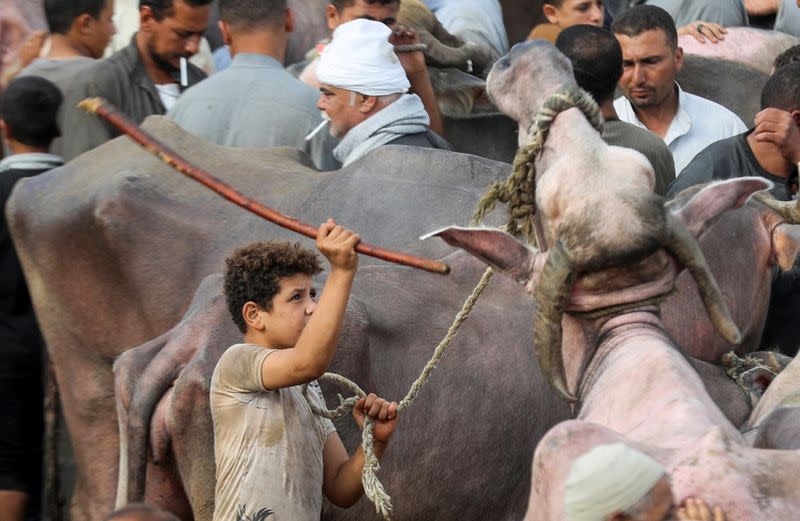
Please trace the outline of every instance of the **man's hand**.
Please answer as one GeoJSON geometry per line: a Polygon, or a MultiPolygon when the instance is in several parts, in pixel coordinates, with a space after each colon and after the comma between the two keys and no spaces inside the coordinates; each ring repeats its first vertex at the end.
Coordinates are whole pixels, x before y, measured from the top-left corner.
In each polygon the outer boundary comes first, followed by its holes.
{"type": "MultiPolygon", "coordinates": [[[[412,52],[399,52],[397,55],[404,70],[407,76],[409,76],[426,70],[425,57],[423,51],[414,51],[412,52]]],[[[415,29],[396,24],[392,28],[392,32],[389,41],[393,46],[419,44],[420,42],[419,37],[415,29]]]]}
{"type": "Polygon", "coordinates": [[[702,21],[698,20],[682,27],[678,31],[678,35],[690,35],[692,36],[701,43],[705,43],[706,38],[712,43],[717,43],[720,41],[724,40],[724,35],[728,31],[722,26],[715,23],[702,21]]]}
{"type": "Polygon", "coordinates": [[[358,257],[355,251],[355,247],[361,239],[359,235],[337,224],[333,219],[329,218],[326,222],[320,225],[317,234],[316,244],[318,249],[329,261],[333,270],[355,271],[358,264],[358,257]]]}
{"type": "Polygon", "coordinates": [[[688,498],[678,510],[678,519],[682,521],[725,521],[726,517],[724,513],[720,507],[714,507],[713,512],[711,511],[706,503],[700,499],[688,498]]]}
{"type": "Polygon", "coordinates": [[[369,395],[361,398],[357,401],[353,409],[353,416],[359,428],[362,430],[366,415],[374,419],[373,433],[375,441],[386,445],[395,429],[397,421],[397,412],[398,404],[395,402],[389,402],[379,397],[371,392],[369,395]]]}
{"type": "Polygon", "coordinates": [[[791,113],[775,108],[768,108],[757,113],[754,120],[755,126],[753,137],[756,141],[771,143],[778,147],[782,156],[788,161],[795,163],[800,162],[800,130],[791,113]]]}

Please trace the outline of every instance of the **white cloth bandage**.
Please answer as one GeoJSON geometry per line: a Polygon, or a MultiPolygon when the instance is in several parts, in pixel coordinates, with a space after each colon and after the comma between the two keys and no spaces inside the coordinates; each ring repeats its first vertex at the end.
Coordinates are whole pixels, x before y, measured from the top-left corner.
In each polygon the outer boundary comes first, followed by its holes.
{"type": "Polygon", "coordinates": [[[317,69],[317,78],[320,83],[357,92],[369,96],[380,96],[407,92],[411,85],[389,40],[392,30],[383,23],[362,19],[357,19],[338,26],[334,32],[331,43],[326,46],[321,55],[317,69]]]}
{"type": "Polygon", "coordinates": [[[629,509],[645,497],[666,472],[663,466],[648,456],[621,443],[596,446],[574,460],[569,472],[564,491],[564,512],[566,521],[603,521],[611,514],[629,509]]]}

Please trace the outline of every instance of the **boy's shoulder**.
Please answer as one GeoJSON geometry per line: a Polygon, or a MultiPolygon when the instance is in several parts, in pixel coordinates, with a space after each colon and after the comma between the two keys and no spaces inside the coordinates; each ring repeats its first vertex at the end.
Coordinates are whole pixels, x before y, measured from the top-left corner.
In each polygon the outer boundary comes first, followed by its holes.
{"type": "Polygon", "coordinates": [[[216,365],[212,378],[212,389],[232,388],[242,392],[253,392],[266,391],[261,380],[261,367],[265,358],[275,350],[254,344],[246,343],[239,343],[230,346],[222,355],[216,365]]]}

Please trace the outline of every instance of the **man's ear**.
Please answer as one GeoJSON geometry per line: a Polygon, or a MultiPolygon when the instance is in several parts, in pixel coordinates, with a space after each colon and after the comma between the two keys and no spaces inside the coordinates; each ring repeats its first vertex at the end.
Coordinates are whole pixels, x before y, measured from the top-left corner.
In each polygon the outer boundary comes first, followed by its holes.
{"type": "Polygon", "coordinates": [[[795,111],[791,111],[791,116],[794,122],[799,129],[800,127],[800,110],[793,110],[795,111]]]}
{"type": "Polygon", "coordinates": [[[542,7],[543,13],[549,22],[558,25],[559,17],[560,12],[558,8],[551,4],[545,3],[542,7]]]}
{"type": "Polygon", "coordinates": [[[359,111],[366,114],[370,113],[376,106],[378,101],[376,96],[369,96],[358,93],[357,96],[363,97],[359,103],[359,111]]]}
{"type": "Polygon", "coordinates": [[[328,4],[326,8],[326,17],[328,28],[332,33],[339,24],[340,17],[336,8],[333,4],[328,4]]]}
{"type": "Polygon", "coordinates": [[[294,31],[294,16],[292,8],[286,7],[284,27],[287,33],[290,33],[294,31]]]}
{"type": "Polygon", "coordinates": [[[5,123],[3,119],[0,119],[0,134],[6,142],[7,143],[11,140],[13,140],[13,136],[10,131],[8,127],[5,123]]]}
{"type": "Polygon", "coordinates": [[[677,47],[676,51],[675,52],[675,67],[677,73],[681,70],[683,64],[684,52],[682,48],[683,47],[677,47]]]}
{"type": "Polygon", "coordinates": [[[151,25],[156,21],[151,7],[147,6],[141,6],[139,10],[140,16],[140,30],[146,32],[150,32],[152,28],[151,25]]]}
{"type": "Polygon", "coordinates": [[[226,45],[230,46],[232,42],[229,27],[227,23],[221,20],[217,22],[221,33],[223,41],[226,45]]]}

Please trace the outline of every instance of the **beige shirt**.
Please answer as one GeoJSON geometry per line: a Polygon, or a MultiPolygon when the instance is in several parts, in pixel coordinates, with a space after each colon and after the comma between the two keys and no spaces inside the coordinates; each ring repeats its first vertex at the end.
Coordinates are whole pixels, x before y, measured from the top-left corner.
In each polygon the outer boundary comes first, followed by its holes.
{"type": "MultiPolygon", "coordinates": [[[[216,480],[214,521],[245,521],[251,519],[267,519],[271,521],[293,521],[318,520],[321,514],[323,474],[323,448],[327,436],[336,431],[332,422],[314,414],[302,394],[300,385],[271,391],[264,388],[261,378],[262,362],[273,350],[250,344],[237,344],[229,348],[221,357],[212,376],[210,391],[210,402],[214,428],[214,445],[216,468],[216,480]]],[[[316,406],[325,406],[318,383],[309,384],[309,395],[316,406]]]]}

